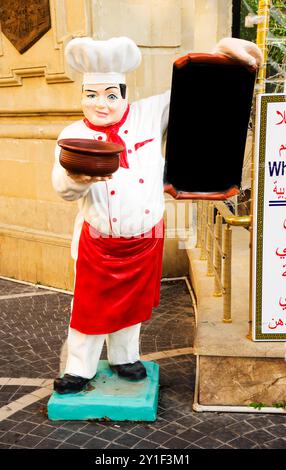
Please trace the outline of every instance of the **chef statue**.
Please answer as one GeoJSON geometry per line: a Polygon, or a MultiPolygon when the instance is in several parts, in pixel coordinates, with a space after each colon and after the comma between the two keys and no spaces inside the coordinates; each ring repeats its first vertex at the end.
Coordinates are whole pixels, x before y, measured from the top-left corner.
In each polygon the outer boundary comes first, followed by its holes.
{"type": "MultiPolygon", "coordinates": [[[[80,392],[96,374],[103,345],[106,339],[109,366],[122,378],[137,381],[146,378],[146,370],[139,357],[139,336],[141,323],[151,318],[152,311],[159,303],[164,231],[163,218],[164,211],[162,137],[167,127],[170,91],[129,104],[125,74],[136,69],[142,60],[140,50],[132,40],[126,37],[120,37],[99,41],[84,37],[72,39],[68,44],[65,51],[67,62],[77,71],[83,73],[82,98],[83,119],[75,122],[63,129],[59,138],[80,138],[119,143],[125,147],[120,156],[120,168],[110,177],[95,177],[67,172],[59,163],[60,146],[56,146],[52,182],[57,193],[67,201],[78,201],[79,212],[76,218],[72,243],[72,256],[76,263],[75,285],[68,339],[68,356],[64,375],[53,382],[55,391],[62,394],[80,392]]],[[[225,38],[217,44],[215,51],[229,55],[251,65],[261,63],[261,53],[254,43],[237,39],[225,38]]]]}

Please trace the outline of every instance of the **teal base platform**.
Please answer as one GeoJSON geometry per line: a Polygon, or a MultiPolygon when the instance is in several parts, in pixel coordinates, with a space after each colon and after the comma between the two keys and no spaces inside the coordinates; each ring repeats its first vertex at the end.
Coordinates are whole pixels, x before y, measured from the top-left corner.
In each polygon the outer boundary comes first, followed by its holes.
{"type": "Polygon", "coordinates": [[[153,362],[146,361],[142,361],[147,370],[147,378],[137,382],[129,381],[118,377],[117,373],[114,372],[109,368],[108,361],[100,360],[96,376],[88,385],[86,389],[78,393],[61,395],[55,392],[51,395],[48,404],[48,418],[51,420],[82,420],[97,419],[117,421],[155,421],[157,413],[159,385],[159,365],[153,362]]]}

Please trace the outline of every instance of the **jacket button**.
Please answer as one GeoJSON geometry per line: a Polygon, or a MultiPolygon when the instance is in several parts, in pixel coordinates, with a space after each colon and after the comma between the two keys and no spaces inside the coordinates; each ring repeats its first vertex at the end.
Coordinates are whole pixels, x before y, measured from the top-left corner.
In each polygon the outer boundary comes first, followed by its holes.
{"type": "Polygon", "coordinates": [[[141,177],[139,180],[139,183],[143,184],[144,182],[144,181],[141,177]]]}
{"type": "Polygon", "coordinates": [[[117,222],[117,218],[114,217],[112,220],[113,222],[117,222]]]}
{"type": "Polygon", "coordinates": [[[115,195],[115,191],[113,189],[110,193],[111,195],[115,195]]]}
{"type": "Polygon", "coordinates": [[[150,212],[150,210],[149,209],[145,209],[145,214],[149,214],[150,212]]]}

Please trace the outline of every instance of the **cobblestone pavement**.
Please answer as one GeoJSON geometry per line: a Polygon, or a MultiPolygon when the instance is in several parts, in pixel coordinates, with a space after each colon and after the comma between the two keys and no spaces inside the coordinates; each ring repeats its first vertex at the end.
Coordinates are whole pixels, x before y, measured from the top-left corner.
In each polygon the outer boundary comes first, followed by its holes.
{"type": "Polygon", "coordinates": [[[185,280],[167,281],[162,282],[160,306],[154,310],[153,319],[142,325],[141,342],[141,351],[143,355],[166,351],[166,357],[157,359],[160,366],[160,392],[157,421],[153,423],[76,421],[72,422],[52,422],[47,419],[46,407],[49,396],[42,397],[37,391],[44,380],[49,381],[58,375],[61,349],[66,337],[69,317],[71,295],[0,279],[0,311],[1,319],[0,342],[0,377],[9,377],[15,380],[0,386],[0,406],[6,409],[18,400],[28,397],[21,410],[11,414],[0,422],[0,448],[41,448],[52,449],[56,448],[115,449],[162,449],[261,448],[286,448],[286,415],[230,413],[197,413],[192,410],[195,378],[195,357],[191,354],[176,355],[176,349],[190,348],[193,343],[195,324],[193,308],[185,280]],[[35,397],[32,393],[38,393],[39,397],[35,397]],[[26,383],[21,379],[26,377],[26,383]]]}

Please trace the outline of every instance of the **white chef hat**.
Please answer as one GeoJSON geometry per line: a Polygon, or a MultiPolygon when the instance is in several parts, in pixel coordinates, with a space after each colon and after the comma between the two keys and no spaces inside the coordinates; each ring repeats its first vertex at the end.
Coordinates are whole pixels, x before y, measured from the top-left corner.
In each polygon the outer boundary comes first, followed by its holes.
{"type": "Polygon", "coordinates": [[[71,40],[67,45],[65,49],[65,57],[70,66],[79,72],[83,73],[83,85],[101,83],[126,83],[125,73],[134,70],[140,65],[141,59],[141,53],[134,41],[127,37],[117,37],[106,40],[95,40],[89,37],[79,37],[71,40]]]}

